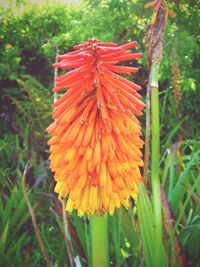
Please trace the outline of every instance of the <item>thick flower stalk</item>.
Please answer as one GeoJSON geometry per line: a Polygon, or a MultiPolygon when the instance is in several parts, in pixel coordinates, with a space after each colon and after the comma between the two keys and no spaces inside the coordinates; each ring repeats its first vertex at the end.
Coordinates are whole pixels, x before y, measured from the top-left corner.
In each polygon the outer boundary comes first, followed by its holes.
{"type": "Polygon", "coordinates": [[[141,159],[142,155],[140,150],[143,145],[141,138],[141,127],[136,116],[142,115],[141,111],[144,106],[140,99],[141,97],[138,93],[141,87],[119,75],[119,73],[129,74],[137,72],[139,68],[115,65],[122,61],[136,59],[141,57],[142,53],[132,53],[129,49],[133,47],[138,43],[134,42],[119,46],[114,43],[104,43],[93,38],[74,47],[75,51],[59,56],[59,62],[53,66],[63,69],[73,69],[58,77],[53,92],[57,92],[63,89],[67,91],[54,104],[53,116],[54,122],[46,129],[52,136],[49,142],[51,154],[49,158],[51,162],[51,168],[55,175],[56,185],[55,190],[59,195],[59,199],[68,197],[66,208],[68,213],[77,208],[79,217],[84,214],[91,215],[95,213],[100,214],[108,211],[111,215],[122,204],[127,208],[129,204],[129,197],[137,197],[137,182],[141,181],[139,166],[144,165],[141,159]]]}

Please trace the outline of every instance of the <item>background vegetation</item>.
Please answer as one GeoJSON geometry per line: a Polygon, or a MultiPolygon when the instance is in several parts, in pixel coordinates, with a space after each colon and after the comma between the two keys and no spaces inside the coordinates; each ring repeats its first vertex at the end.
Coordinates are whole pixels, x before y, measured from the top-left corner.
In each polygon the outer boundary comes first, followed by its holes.
{"type": "MultiPolygon", "coordinates": [[[[2,4],[0,11],[0,86],[1,90],[0,103],[0,207],[0,267],[45,266],[45,262],[35,236],[27,205],[23,194],[22,185],[23,170],[28,161],[27,185],[29,189],[29,196],[36,215],[40,232],[48,254],[54,266],[65,266],[68,261],[63,234],[62,208],[53,192],[54,184],[53,177],[49,170],[47,135],[45,129],[51,121],[51,107],[53,100],[51,89],[53,85],[53,70],[51,66],[55,59],[57,45],[61,54],[71,50],[72,46],[91,37],[95,37],[103,41],[122,43],[132,40],[138,40],[138,50],[144,52],[144,57],[139,61],[140,71],[133,79],[143,87],[142,92],[144,102],[145,99],[148,72],[146,61],[144,36],[153,11],[143,9],[147,1],[111,0],[86,0],[77,5],[62,2],[48,1],[35,4],[25,0],[19,0],[2,4]]],[[[175,15],[175,19],[169,19],[166,31],[164,51],[160,74],[160,98],[161,146],[160,178],[161,182],[163,217],[163,246],[168,266],[199,266],[200,236],[200,174],[199,157],[200,153],[199,127],[200,101],[200,70],[199,66],[200,56],[198,43],[200,39],[199,1],[174,0],[168,2],[175,15]],[[184,139],[180,146],[180,133],[184,139]]],[[[150,180],[151,175],[149,174],[146,189],[141,186],[139,200],[128,211],[122,208],[112,217],[109,217],[109,240],[110,266],[152,266],[154,237],[154,232],[150,180]]],[[[79,219],[74,211],[70,217],[70,231],[73,242],[74,255],[82,266],[90,266],[91,258],[90,235],[90,224],[86,217],[79,219]]],[[[143,116],[142,123],[145,130],[145,116],[143,116]]]]}

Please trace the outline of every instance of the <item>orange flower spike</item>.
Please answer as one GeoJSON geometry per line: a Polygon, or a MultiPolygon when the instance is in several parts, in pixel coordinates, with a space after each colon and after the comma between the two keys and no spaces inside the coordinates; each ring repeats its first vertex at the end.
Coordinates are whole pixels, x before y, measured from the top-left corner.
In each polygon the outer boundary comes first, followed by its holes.
{"type": "Polygon", "coordinates": [[[50,147],[50,154],[51,168],[55,173],[54,177],[56,182],[55,192],[59,193],[59,198],[67,198],[66,210],[71,213],[73,209],[77,209],[79,217],[85,214],[89,216],[95,213],[99,214],[107,212],[113,215],[115,208],[119,208],[121,204],[128,207],[130,197],[136,197],[138,192],[136,182],[142,181],[139,167],[143,165],[141,149],[144,142],[140,139],[141,133],[141,128],[135,115],[141,115],[145,105],[140,101],[140,96],[137,92],[141,87],[118,74],[124,73],[129,75],[139,70],[136,68],[117,65],[120,61],[133,60],[141,57],[142,53],[133,53],[129,50],[137,45],[137,41],[119,46],[114,43],[101,42],[95,39],[91,39],[73,47],[75,51],[59,56],[59,62],[52,66],[69,70],[66,74],[57,77],[54,91],[67,90],[53,105],[53,114],[54,122],[46,129],[52,136],[48,143],[50,147]]]}

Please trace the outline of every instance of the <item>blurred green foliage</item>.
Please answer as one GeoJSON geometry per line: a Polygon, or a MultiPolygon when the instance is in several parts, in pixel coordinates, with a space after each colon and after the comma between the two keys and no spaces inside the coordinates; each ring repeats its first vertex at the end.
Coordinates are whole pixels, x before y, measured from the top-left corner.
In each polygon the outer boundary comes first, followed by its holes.
{"type": "MultiPolygon", "coordinates": [[[[91,37],[95,37],[104,41],[123,43],[132,40],[138,40],[138,49],[144,53],[143,59],[139,60],[140,70],[134,77],[135,81],[143,86],[142,93],[144,101],[148,76],[148,71],[146,62],[145,33],[151,19],[152,11],[143,9],[147,1],[111,0],[86,0],[77,5],[51,1],[35,4],[25,1],[10,1],[10,5],[5,9],[2,4],[0,11],[0,86],[1,90],[0,105],[0,117],[1,121],[0,136],[0,247],[0,267],[17,266],[44,266],[44,260],[34,234],[28,210],[23,195],[21,184],[22,173],[27,160],[31,165],[27,177],[28,185],[31,189],[30,196],[38,219],[40,231],[49,255],[55,266],[66,266],[66,247],[63,241],[63,228],[61,210],[56,196],[52,193],[54,184],[52,177],[48,169],[48,148],[46,144],[47,138],[45,130],[51,120],[51,107],[53,100],[51,89],[53,85],[53,69],[51,65],[55,60],[56,46],[62,54],[71,50],[74,45],[91,37]]],[[[200,227],[199,198],[199,134],[200,92],[199,88],[200,80],[200,49],[198,43],[200,39],[200,20],[198,10],[198,1],[175,0],[170,6],[176,16],[168,21],[166,32],[163,59],[161,64],[160,79],[161,149],[162,157],[160,165],[161,181],[166,199],[170,202],[170,206],[163,204],[163,209],[168,215],[167,220],[174,220],[172,228],[166,227],[167,221],[163,223],[164,235],[164,246],[168,258],[169,266],[181,266],[186,263],[190,266],[198,266],[200,245],[198,236],[200,227]],[[181,100],[179,108],[181,115],[181,129],[183,136],[183,141],[181,149],[176,149],[180,131],[178,124],[177,108],[172,88],[172,77],[173,51],[176,52],[181,75],[180,83],[181,91],[181,100]],[[181,252],[174,253],[173,248],[177,249],[174,233],[178,239],[178,245],[181,252]]],[[[119,210],[113,217],[109,217],[110,259],[111,266],[150,266],[152,260],[151,245],[154,241],[154,230],[151,224],[151,200],[142,186],[140,190],[143,199],[139,200],[137,208],[130,208],[128,212],[123,209],[119,210]]],[[[74,251],[81,260],[82,266],[89,266],[90,260],[90,230],[88,218],[79,219],[74,212],[70,217],[74,251]]],[[[142,119],[143,127],[145,120],[145,115],[142,119]]],[[[130,61],[130,65],[137,64],[130,61]]]]}

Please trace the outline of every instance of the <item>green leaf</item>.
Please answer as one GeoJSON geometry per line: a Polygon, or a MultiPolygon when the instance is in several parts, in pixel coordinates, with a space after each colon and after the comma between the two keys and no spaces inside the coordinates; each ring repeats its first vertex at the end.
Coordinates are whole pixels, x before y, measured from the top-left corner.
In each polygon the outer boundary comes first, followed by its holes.
{"type": "Polygon", "coordinates": [[[158,267],[163,266],[161,267],[167,266],[167,260],[165,252],[163,243],[162,242],[158,244],[158,239],[155,239],[156,233],[157,235],[158,228],[156,227],[152,204],[147,194],[143,184],[139,184],[139,196],[137,202],[139,221],[142,243],[144,253],[144,257],[145,265],[148,267],[158,267]],[[160,247],[159,253],[155,248],[160,247]]]}
{"type": "Polygon", "coordinates": [[[9,225],[9,221],[8,221],[0,237],[0,252],[3,253],[5,252],[6,243],[8,238],[9,225]]]}
{"type": "Polygon", "coordinates": [[[197,159],[200,152],[200,150],[198,150],[194,155],[187,165],[187,166],[183,172],[180,176],[175,186],[175,187],[170,196],[169,201],[171,205],[172,209],[173,212],[176,213],[183,198],[184,194],[186,190],[186,185],[189,177],[188,174],[193,165],[197,159]]]}

